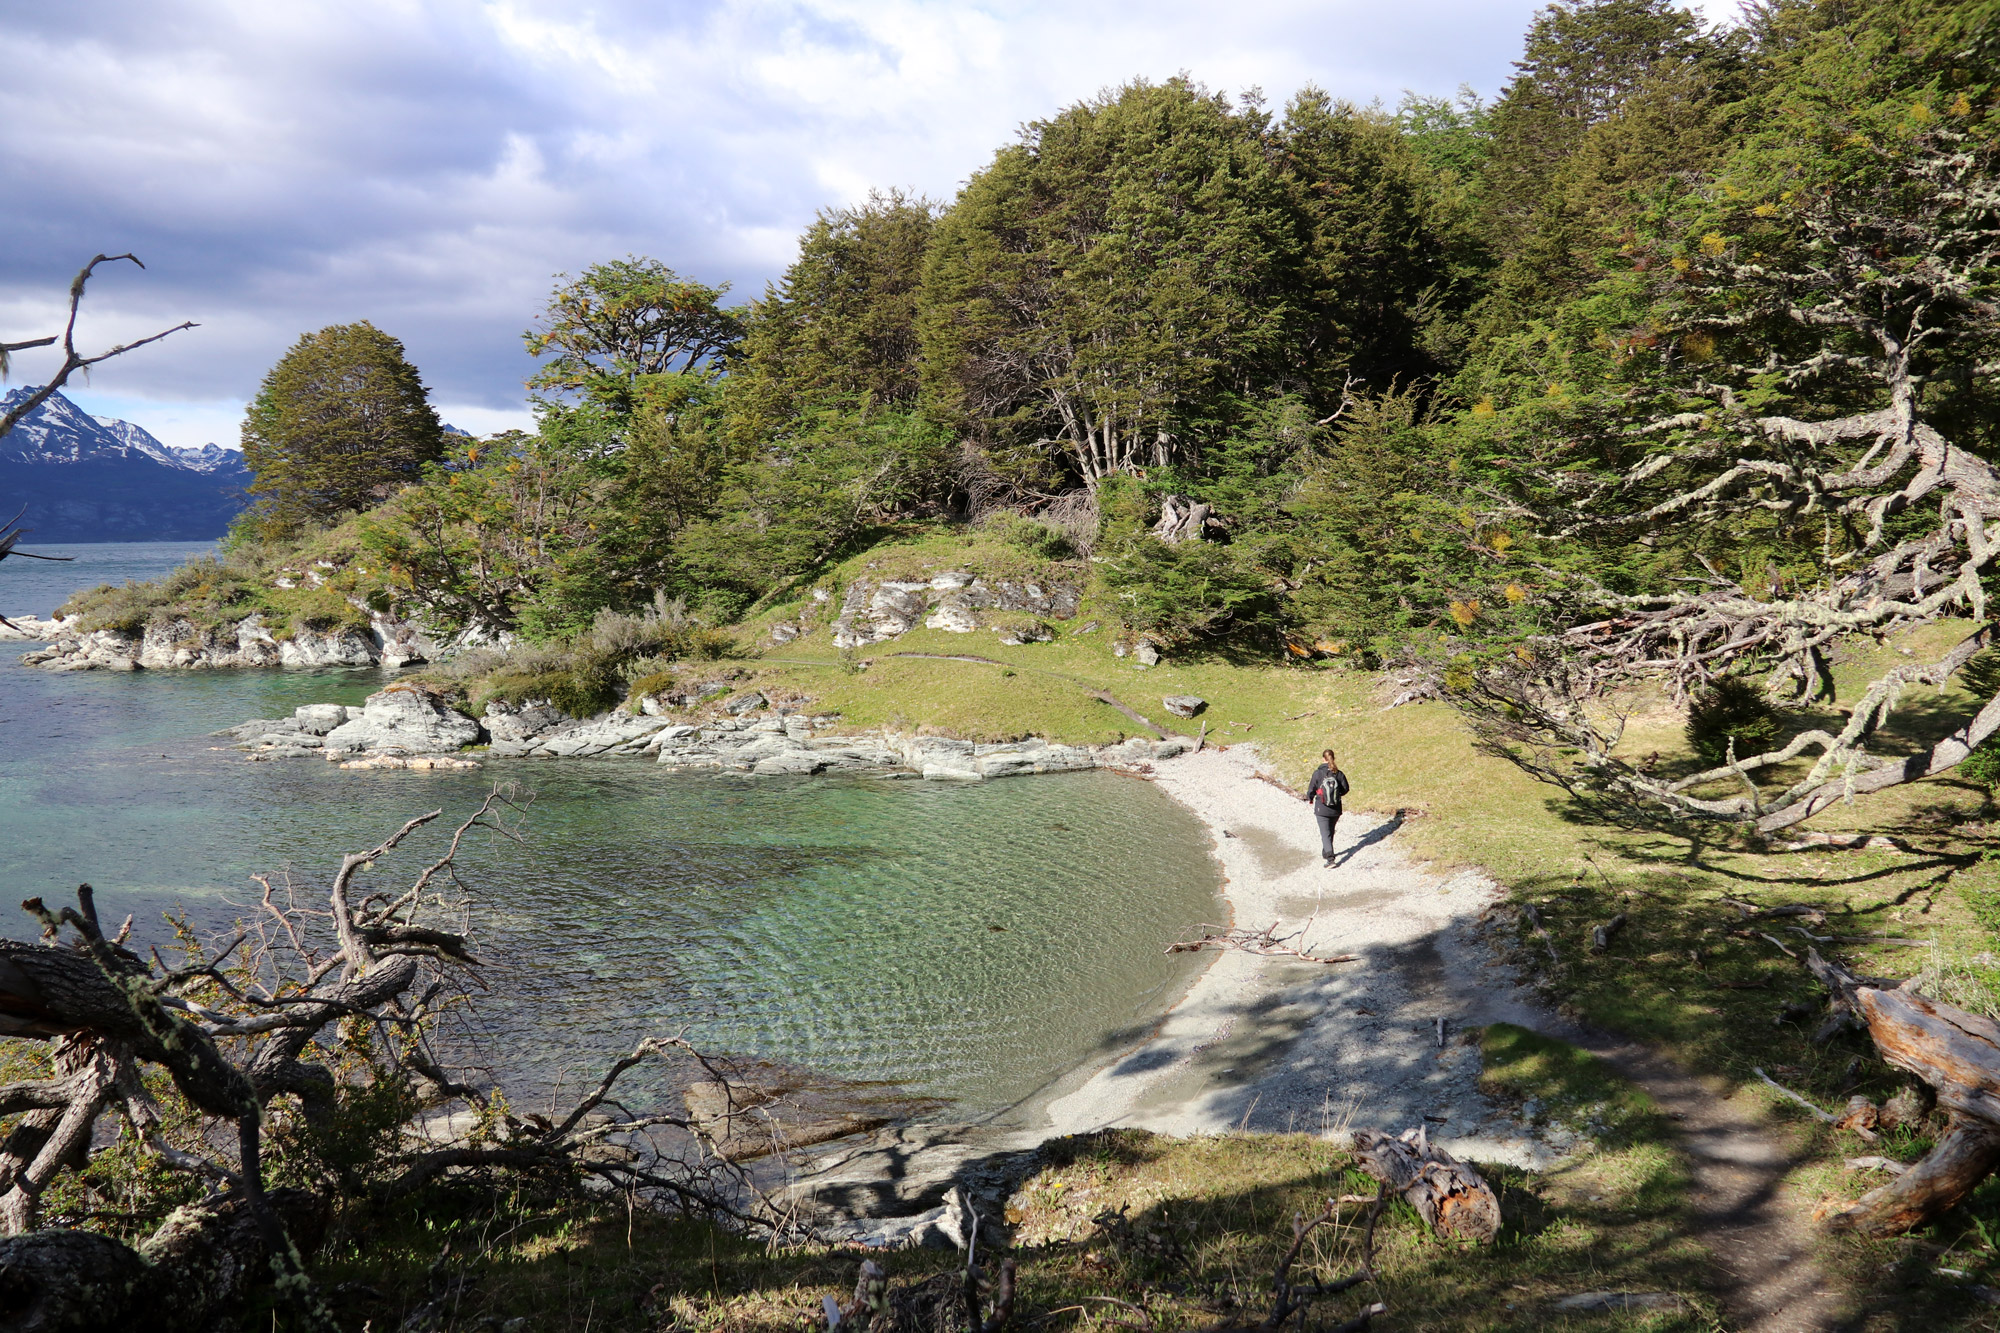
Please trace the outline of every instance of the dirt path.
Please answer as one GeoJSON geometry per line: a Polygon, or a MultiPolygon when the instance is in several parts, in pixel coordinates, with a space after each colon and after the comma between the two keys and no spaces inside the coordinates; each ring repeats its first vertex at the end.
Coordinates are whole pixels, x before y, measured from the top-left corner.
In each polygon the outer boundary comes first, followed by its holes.
{"type": "Polygon", "coordinates": [[[1539,1007],[1477,936],[1478,917],[1501,899],[1498,887],[1478,873],[1440,876],[1414,863],[1395,846],[1396,819],[1354,810],[1341,822],[1339,867],[1323,869],[1313,825],[1297,798],[1259,776],[1246,746],[1162,762],[1155,780],[1210,827],[1237,925],[1275,928],[1312,953],[1360,953],[1361,962],[1325,968],[1239,953],[1223,954],[1148,1039],[1081,1071],[1047,1101],[1044,1132],[1069,1133],[1117,1124],[1181,1134],[1236,1128],[1333,1132],[1354,1124],[1400,1131],[1420,1122],[1461,1157],[1541,1167],[1567,1151],[1574,1139],[1524,1125],[1478,1090],[1478,1049],[1454,1039],[1463,1030],[1504,1020],[1579,1044],[1646,1089],[1678,1125],[1694,1178],[1693,1229],[1715,1257],[1712,1288],[1744,1333],[1816,1333],[1837,1328],[1840,1302],[1813,1258],[1809,1225],[1782,1198],[1785,1152],[1749,1112],[1644,1048],[1581,1031],[1539,1007]]]}
{"type": "Polygon", "coordinates": [[[1688,1075],[1651,1050],[1601,1034],[1554,1031],[1602,1059],[1649,1094],[1675,1122],[1694,1177],[1691,1205],[1695,1233],[1714,1257],[1714,1288],[1741,1333],[1813,1333],[1840,1328],[1843,1302],[1813,1257],[1814,1240],[1808,1220],[1782,1198],[1782,1183],[1791,1161],[1773,1136],[1725,1094],[1724,1086],[1688,1075]]]}

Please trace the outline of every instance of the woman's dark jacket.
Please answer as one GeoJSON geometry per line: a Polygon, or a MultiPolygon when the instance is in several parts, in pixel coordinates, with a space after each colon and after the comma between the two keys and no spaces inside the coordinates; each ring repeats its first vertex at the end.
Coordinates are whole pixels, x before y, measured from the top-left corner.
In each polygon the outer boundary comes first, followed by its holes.
{"type": "Polygon", "coordinates": [[[1341,814],[1342,798],[1350,791],[1350,785],[1344,772],[1330,769],[1323,763],[1316,768],[1312,775],[1307,794],[1313,801],[1315,814],[1341,814]]]}

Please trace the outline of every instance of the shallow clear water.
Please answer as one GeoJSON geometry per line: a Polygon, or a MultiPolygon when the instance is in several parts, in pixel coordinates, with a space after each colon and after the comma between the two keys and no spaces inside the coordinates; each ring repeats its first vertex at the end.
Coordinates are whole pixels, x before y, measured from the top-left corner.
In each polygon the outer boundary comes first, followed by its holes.
{"type": "MultiPolygon", "coordinates": [[[[1197,962],[1161,954],[1165,942],[1218,911],[1219,875],[1195,820],[1147,783],[1096,772],[968,785],[856,779],[771,779],[663,773],[650,763],[494,761],[474,773],[345,772],[313,760],[253,763],[208,733],[251,717],[278,717],[305,701],[358,702],[384,681],[375,671],[41,673],[0,652],[0,876],[7,900],[66,897],[82,879],[96,885],[102,911],[137,911],[145,938],[163,940],[158,914],[180,903],[209,927],[226,926],[250,899],[249,874],[284,870],[320,885],[342,853],[370,845],[421,810],[468,813],[496,781],[519,780],[534,791],[524,845],[483,837],[464,859],[478,950],[490,965],[476,1020],[490,1059],[526,1087],[544,1085],[562,1067],[587,1071],[643,1034],[684,1030],[710,1049],[775,1056],[843,1076],[898,1079],[979,1109],[1003,1106],[1154,1017],[1180,993],[1197,962]]],[[[73,587],[158,574],[198,545],[30,548],[85,556],[72,566],[0,561],[0,611],[47,614],[73,587]]],[[[443,840],[442,828],[385,868],[384,887],[398,887],[443,840]]],[[[0,917],[0,931],[27,939],[32,927],[0,917]]]]}

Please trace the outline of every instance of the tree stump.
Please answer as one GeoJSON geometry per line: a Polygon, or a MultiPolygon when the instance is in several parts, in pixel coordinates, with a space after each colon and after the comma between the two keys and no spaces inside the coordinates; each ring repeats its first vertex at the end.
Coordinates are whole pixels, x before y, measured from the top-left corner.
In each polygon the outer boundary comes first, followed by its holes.
{"type": "Polygon", "coordinates": [[[1405,1199],[1440,1236],[1484,1242],[1492,1241],[1501,1222],[1501,1210],[1494,1191],[1473,1168],[1428,1142],[1427,1133],[1421,1126],[1397,1137],[1365,1129],[1354,1131],[1353,1148],[1364,1170],[1405,1199]]]}

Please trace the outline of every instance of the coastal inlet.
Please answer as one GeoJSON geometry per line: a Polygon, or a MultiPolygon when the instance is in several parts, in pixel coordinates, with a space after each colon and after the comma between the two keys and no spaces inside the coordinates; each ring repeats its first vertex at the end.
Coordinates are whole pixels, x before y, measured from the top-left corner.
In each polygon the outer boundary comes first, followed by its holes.
{"type": "MultiPolygon", "coordinates": [[[[1104,771],[1071,771],[1018,782],[899,781],[834,773],[811,779],[678,770],[641,760],[565,763],[486,758],[480,771],[354,772],[313,760],[253,764],[213,732],[251,717],[289,717],[303,704],[360,705],[389,682],[378,670],[47,673],[0,659],[0,866],[20,894],[62,898],[88,880],[108,913],[135,912],[146,935],[160,933],[160,914],[183,906],[202,929],[223,929],[252,901],[251,873],[282,873],[318,885],[345,852],[371,845],[415,812],[470,810],[498,780],[532,789],[524,846],[497,840],[473,846],[465,861],[470,917],[488,982],[462,1034],[531,1098],[647,1032],[684,1030],[708,1048],[762,1054],[845,1077],[897,1079],[968,1109],[999,1109],[1158,1017],[1184,990],[1201,961],[1161,953],[1195,923],[1218,919],[1219,874],[1197,821],[1149,784],[1104,771]]],[[[29,939],[34,928],[25,916],[8,934],[29,939]]]]}

